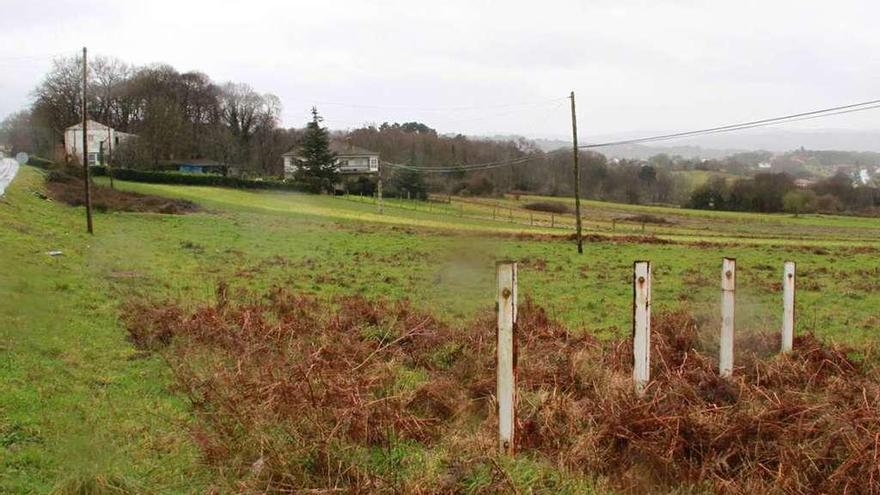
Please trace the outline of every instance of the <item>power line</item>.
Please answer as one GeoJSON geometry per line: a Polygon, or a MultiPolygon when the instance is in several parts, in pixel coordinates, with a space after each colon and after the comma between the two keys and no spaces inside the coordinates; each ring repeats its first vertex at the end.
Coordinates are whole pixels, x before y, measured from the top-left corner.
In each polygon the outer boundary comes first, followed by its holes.
{"type": "Polygon", "coordinates": [[[38,54],[18,56],[0,56],[0,65],[7,66],[18,64],[28,64],[47,61],[51,61],[63,57],[75,56],[77,52],[56,52],[58,53],[44,54],[38,54]]]}
{"type": "Polygon", "coordinates": [[[75,51],[66,51],[64,52],[45,53],[39,54],[20,55],[4,56],[0,56],[0,61],[15,61],[19,60],[40,59],[46,59],[58,57],[63,56],[69,56],[74,55],[79,53],[75,51]]]}
{"type": "Polygon", "coordinates": [[[532,155],[528,155],[517,159],[501,161],[467,165],[442,166],[418,167],[390,162],[382,161],[382,164],[394,168],[419,172],[422,173],[453,173],[479,171],[526,163],[536,157],[532,155]]]}
{"type": "Polygon", "coordinates": [[[581,145],[579,148],[598,148],[618,145],[633,144],[658,141],[728,132],[783,123],[799,121],[880,108],[880,100],[871,100],[864,102],[787,115],[783,116],[725,125],[695,130],[616,141],[581,145]]]}
{"type": "Polygon", "coordinates": [[[492,162],[480,164],[455,166],[440,166],[418,167],[390,162],[385,161],[381,162],[388,167],[430,173],[444,173],[463,172],[485,170],[524,163],[534,158],[533,156],[526,156],[517,159],[498,162],[492,162]]]}

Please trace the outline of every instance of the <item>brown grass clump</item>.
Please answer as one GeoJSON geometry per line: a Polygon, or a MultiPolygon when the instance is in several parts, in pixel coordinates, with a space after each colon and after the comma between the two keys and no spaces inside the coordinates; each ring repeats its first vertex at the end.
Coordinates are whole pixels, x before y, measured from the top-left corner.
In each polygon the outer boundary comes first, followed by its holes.
{"type": "Polygon", "coordinates": [[[634,215],[623,217],[616,219],[619,221],[636,223],[647,224],[652,224],[665,225],[674,223],[664,217],[656,215],[650,214],[637,214],[639,215],[634,215]]]}
{"type": "MultiPolygon", "coordinates": [[[[343,297],[331,305],[276,289],[259,302],[237,303],[223,290],[218,303],[186,313],[174,305],[133,304],[125,314],[134,343],[164,353],[199,417],[192,433],[207,460],[240,481],[237,489],[283,493],[303,489],[353,492],[450,493],[464,491],[475,464],[490,465],[491,481],[485,493],[514,491],[513,483],[494,459],[494,317],[489,314],[463,329],[452,328],[402,302],[369,301],[359,297],[343,297]],[[430,484],[418,473],[411,484],[358,459],[354,453],[366,448],[390,449],[401,442],[412,442],[447,459],[430,484]]],[[[850,359],[842,349],[824,344],[809,335],[799,337],[790,355],[759,358],[777,341],[760,335],[747,344],[757,351],[740,359],[733,380],[719,378],[714,360],[703,347],[697,322],[685,312],[657,315],[652,332],[652,379],[643,398],[632,393],[630,342],[601,343],[584,332],[572,332],[550,319],[542,309],[528,302],[520,307],[518,327],[518,449],[522,455],[539,458],[565,472],[606,476],[619,490],[640,493],[695,489],[721,493],[825,493],[880,494],[880,389],[875,371],[850,359]]]]}
{"type": "MultiPolygon", "coordinates": [[[[169,214],[183,214],[198,211],[199,207],[195,203],[180,199],[173,199],[118,190],[92,183],[91,188],[92,207],[98,211],[151,212],[169,214]]],[[[46,185],[48,196],[54,200],[62,202],[72,206],[84,206],[84,187],[82,179],[53,170],[47,178],[46,185]]]]}
{"type": "Polygon", "coordinates": [[[567,214],[573,212],[572,208],[566,203],[555,201],[541,201],[537,202],[531,202],[523,205],[523,208],[529,210],[549,213],[562,214],[567,214]]]}

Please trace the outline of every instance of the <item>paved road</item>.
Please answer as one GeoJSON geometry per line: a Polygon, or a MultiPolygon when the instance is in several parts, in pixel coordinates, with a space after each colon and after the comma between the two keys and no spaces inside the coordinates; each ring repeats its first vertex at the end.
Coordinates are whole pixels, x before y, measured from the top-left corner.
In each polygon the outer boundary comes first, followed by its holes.
{"type": "Polygon", "coordinates": [[[4,194],[6,188],[11,182],[16,175],[19,169],[19,164],[15,159],[5,158],[0,158],[0,197],[4,194]]]}

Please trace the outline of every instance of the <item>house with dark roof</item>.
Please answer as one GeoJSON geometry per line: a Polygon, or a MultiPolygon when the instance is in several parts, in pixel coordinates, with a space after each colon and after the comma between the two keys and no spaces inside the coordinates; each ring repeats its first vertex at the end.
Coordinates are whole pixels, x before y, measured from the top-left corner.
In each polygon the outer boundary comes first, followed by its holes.
{"type": "MultiPolygon", "coordinates": [[[[331,141],[330,150],[336,154],[336,165],[340,173],[349,175],[360,174],[370,175],[379,173],[379,153],[355,146],[349,142],[331,141]]],[[[284,163],[284,172],[285,178],[292,178],[298,169],[304,165],[305,161],[299,149],[294,149],[282,155],[284,163]]]]}

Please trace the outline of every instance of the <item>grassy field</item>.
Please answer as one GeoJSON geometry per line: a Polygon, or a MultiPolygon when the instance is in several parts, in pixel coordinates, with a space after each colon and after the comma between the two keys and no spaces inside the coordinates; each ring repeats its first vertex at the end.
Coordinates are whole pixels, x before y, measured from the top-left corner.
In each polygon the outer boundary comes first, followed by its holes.
{"type": "Polygon", "coordinates": [[[43,493],[65,478],[101,474],[161,492],[192,492],[210,485],[186,433],[187,404],[169,390],[170,374],[159,357],[140,355],[127,341],[118,317],[126,302],[136,298],[169,299],[191,305],[214,299],[216,284],[226,281],[232,289],[261,292],[276,285],[326,298],[341,294],[361,294],[371,297],[404,298],[450,322],[464,321],[493,308],[495,260],[509,257],[520,262],[520,293],[547,308],[552,316],[604,338],[625,336],[629,330],[632,261],[649,258],[654,264],[654,303],[656,309],[686,308],[705,318],[707,329],[716,321],[721,256],[737,257],[739,274],[737,325],[744,330],[775,329],[781,315],[779,284],[783,260],[799,263],[798,332],[813,331],[821,338],[853,345],[873,344],[878,330],[880,221],[866,218],[740,214],[584,202],[587,232],[594,235],[580,256],[567,236],[572,217],[530,213],[521,206],[537,198],[476,199],[452,198],[451,204],[388,201],[382,216],[369,199],[116,182],[120,189],[190,199],[203,207],[203,212],[187,215],[96,213],[94,237],[83,235],[83,210],[46,201],[33,193],[43,189],[41,171],[25,166],[0,203],[0,241],[5,269],[0,270],[0,367],[0,492],[43,493]],[[664,216],[671,224],[643,226],[614,219],[643,213],[664,216]],[[51,257],[48,250],[63,250],[64,256],[51,257]]]}
{"type": "MultiPolygon", "coordinates": [[[[491,208],[471,199],[433,207],[389,200],[382,216],[371,203],[332,197],[142,184],[121,184],[126,189],[186,198],[207,206],[209,213],[179,217],[135,218],[108,214],[107,241],[130,246],[110,250],[120,256],[108,270],[133,269],[164,286],[159,289],[194,298],[204,297],[218,280],[230,280],[235,286],[264,288],[276,284],[319,294],[360,293],[370,296],[404,297],[448,317],[467,317],[492,305],[493,264],[496,259],[511,258],[521,262],[522,293],[548,307],[554,316],[601,335],[621,335],[628,331],[631,263],[641,258],[654,261],[656,305],[661,308],[685,306],[714,318],[721,256],[737,257],[740,274],[738,317],[742,327],[774,327],[779,322],[778,285],[783,260],[794,260],[799,264],[799,327],[845,343],[870,342],[877,321],[874,310],[880,300],[875,290],[878,220],[843,217],[799,217],[659,209],[659,215],[692,217],[704,228],[724,223],[729,232],[703,237],[680,234],[656,235],[670,243],[633,242],[632,234],[641,233],[639,226],[630,226],[634,232],[606,229],[587,229],[610,239],[586,243],[584,256],[578,256],[571,241],[547,234],[566,235],[566,230],[491,220],[491,208]],[[146,243],[165,247],[138,268],[139,258],[149,252],[135,247],[146,243]],[[787,228],[794,231],[792,238],[768,239],[756,236],[787,228]],[[156,221],[168,225],[157,238],[146,238],[156,221]],[[814,237],[811,232],[837,220],[825,233],[814,237]],[[467,204],[464,218],[455,213],[458,204],[467,204]],[[862,232],[861,237],[846,238],[849,229],[862,232]],[[201,273],[195,280],[186,273],[201,273]],[[438,214],[439,207],[453,211],[438,214]]],[[[616,211],[655,212],[652,208],[586,202],[587,213],[613,215],[616,211]]],[[[156,290],[140,280],[132,283],[132,290],[156,290]]]]}
{"type": "Polygon", "coordinates": [[[102,271],[100,240],[84,236],[80,211],[40,199],[33,193],[44,188],[38,171],[25,166],[0,202],[0,240],[3,268],[0,272],[0,467],[0,493],[48,493],[53,487],[106,476],[107,482],[171,493],[201,482],[196,453],[186,434],[188,411],[185,404],[167,390],[168,372],[162,361],[141,355],[128,343],[118,321],[121,294],[113,289],[114,274],[102,271]],[[51,250],[62,250],[64,255],[55,257],[45,254],[51,250]]]}

